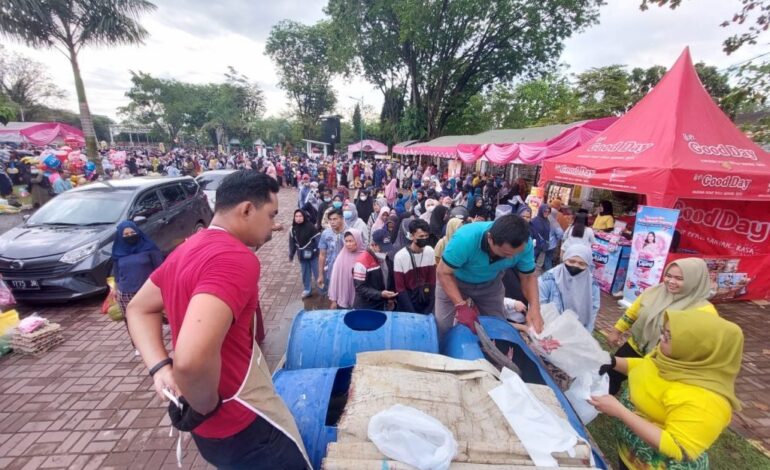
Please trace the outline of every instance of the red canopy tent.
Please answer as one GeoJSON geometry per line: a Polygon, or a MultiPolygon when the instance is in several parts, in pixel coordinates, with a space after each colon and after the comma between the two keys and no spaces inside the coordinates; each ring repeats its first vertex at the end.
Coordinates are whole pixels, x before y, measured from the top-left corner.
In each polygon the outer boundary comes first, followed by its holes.
{"type": "Polygon", "coordinates": [[[74,127],[62,123],[54,122],[11,122],[4,126],[0,126],[0,141],[20,143],[30,143],[37,146],[42,146],[52,144],[60,144],[65,143],[72,146],[81,147],[85,145],[85,140],[82,131],[74,127]]]}
{"type": "Polygon", "coordinates": [[[770,200],[770,155],[744,135],[717,106],[702,85],[692,64],[689,49],[685,49],[676,63],[651,92],[615,123],[578,149],[543,162],[540,182],[554,181],[578,184],[614,190],[646,194],[649,206],[672,207],[677,199],[770,200]]]}
{"type": "Polygon", "coordinates": [[[356,153],[360,153],[363,149],[363,152],[379,154],[385,154],[388,152],[388,148],[385,144],[375,140],[365,140],[358,142],[354,143],[348,146],[347,153],[350,158],[352,156],[356,153]]]}
{"type": "Polygon", "coordinates": [[[685,49],[675,64],[654,89],[625,115],[582,147],[542,163],[541,186],[550,181],[575,184],[646,195],[646,205],[680,209],[677,227],[682,236],[681,249],[713,258],[732,261],[733,266],[752,278],[752,288],[742,294],[740,298],[761,298],[770,295],[770,235],[770,155],[744,135],[716,105],[700,81],[691,60],[689,49],[685,49]]]}

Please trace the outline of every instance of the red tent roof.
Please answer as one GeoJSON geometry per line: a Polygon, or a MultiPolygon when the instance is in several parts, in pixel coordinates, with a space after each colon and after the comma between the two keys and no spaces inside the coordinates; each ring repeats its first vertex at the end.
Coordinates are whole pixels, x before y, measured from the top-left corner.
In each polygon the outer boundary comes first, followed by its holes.
{"type": "Polygon", "coordinates": [[[770,155],[744,135],[717,106],[701,83],[693,66],[689,51],[687,47],[672,68],[652,91],[615,123],[578,149],[542,163],[541,184],[550,181],[578,184],[647,195],[647,204],[671,208],[678,198],[691,199],[770,200],[770,155]]]}
{"type": "Polygon", "coordinates": [[[28,142],[34,145],[42,146],[54,143],[66,143],[75,146],[82,146],[86,143],[81,130],[65,124],[57,122],[12,122],[5,126],[0,126],[0,141],[23,142],[28,142]]]}

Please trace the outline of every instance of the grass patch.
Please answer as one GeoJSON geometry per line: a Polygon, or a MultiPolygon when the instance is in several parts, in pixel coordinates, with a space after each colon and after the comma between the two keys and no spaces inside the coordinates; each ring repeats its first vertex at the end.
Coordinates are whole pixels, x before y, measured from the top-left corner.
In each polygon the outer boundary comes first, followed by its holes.
{"type": "MultiPolygon", "coordinates": [[[[719,438],[707,452],[709,456],[710,468],[717,470],[727,469],[740,470],[770,469],[770,457],[753,445],[749,441],[728,428],[721,434],[719,438]]],[[[618,461],[614,419],[601,414],[594,420],[587,427],[592,436],[604,455],[607,462],[616,468],[618,461]]],[[[608,346],[604,335],[598,332],[594,332],[594,336],[605,350],[611,350],[608,346]]]]}

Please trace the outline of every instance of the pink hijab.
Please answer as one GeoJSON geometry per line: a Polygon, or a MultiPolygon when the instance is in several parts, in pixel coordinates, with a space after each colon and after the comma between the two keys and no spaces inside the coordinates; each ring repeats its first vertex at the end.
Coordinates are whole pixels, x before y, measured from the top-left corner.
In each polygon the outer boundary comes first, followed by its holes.
{"type": "Polygon", "coordinates": [[[382,216],[384,213],[388,213],[390,212],[390,208],[386,206],[380,209],[378,216],[374,223],[372,225],[372,229],[371,227],[372,232],[379,229],[383,228],[386,222],[382,220],[382,216]]]}
{"type": "Polygon", "coordinates": [[[388,204],[392,206],[395,202],[398,193],[397,186],[397,182],[395,178],[392,178],[388,184],[385,189],[385,195],[388,201],[388,204]]]}
{"type": "Polygon", "coordinates": [[[344,235],[350,234],[354,237],[357,247],[355,252],[351,252],[343,246],[336,258],[333,265],[328,295],[329,299],[337,303],[339,308],[351,308],[355,299],[355,288],[353,282],[353,268],[359,255],[364,252],[366,248],[363,242],[362,234],[360,230],[350,228],[345,230],[344,235]]]}

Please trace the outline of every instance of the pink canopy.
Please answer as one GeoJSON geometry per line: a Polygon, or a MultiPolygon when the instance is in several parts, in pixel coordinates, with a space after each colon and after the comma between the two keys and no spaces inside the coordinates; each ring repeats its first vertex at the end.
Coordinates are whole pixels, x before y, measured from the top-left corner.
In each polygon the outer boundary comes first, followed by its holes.
{"type": "Polygon", "coordinates": [[[407,146],[394,147],[394,153],[409,155],[424,155],[448,158],[458,158],[465,163],[473,163],[480,159],[484,159],[494,164],[502,165],[511,163],[528,164],[536,164],[545,159],[560,155],[582,145],[616,121],[618,117],[608,117],[599,119],[584,121],[569,125],[561,125],[530,129],[493,131],[471,136],[452,136],[439,138],[427,143],[418,143],[407,146]],[[511,142],[503,142],[507,131],[511,142]],[[532,136],[541,140],[531,141],[532,136]],[[503,133],[502,137],[494,133],[503,133]],[[512,141],[523,139],[527,141],[512,141]]]}
{"type": "Polygon", "coordinates": [[[380,154],[385,154],[388,152],[388,148],[386,144],[379,142],[375,140],[364,140],[359,142],[354,143],[348,146],[348,156],[352,156],[354,153],[363,151],[364,152],[380,154]]]}
{"type": "Polygon", "coordinates": [[[770,155],[742,133],[714,102],[700,81],[691,59],[689,49],[685,49],[676,63],[651,92],[615,123],[579,149],[543,162],[541,184],[551,181],[577,184],[627,192],[647,194],[647,204],[663,207],[672,207],[678,198],[746,201],[751,200],[770,200],[770,155]]]}
{"type": "Polygon", "coordinates": [[[72,146],[81,147],[86,143],[82,131],[74,127],[61,123],[55,122],[33,123],[25,122],[12,122],[7,125],[0,127],[0,141],[5,141],[21,143],[30,143],[37,146],[42,146],[54,143],[66,143],[72,146]]]}

